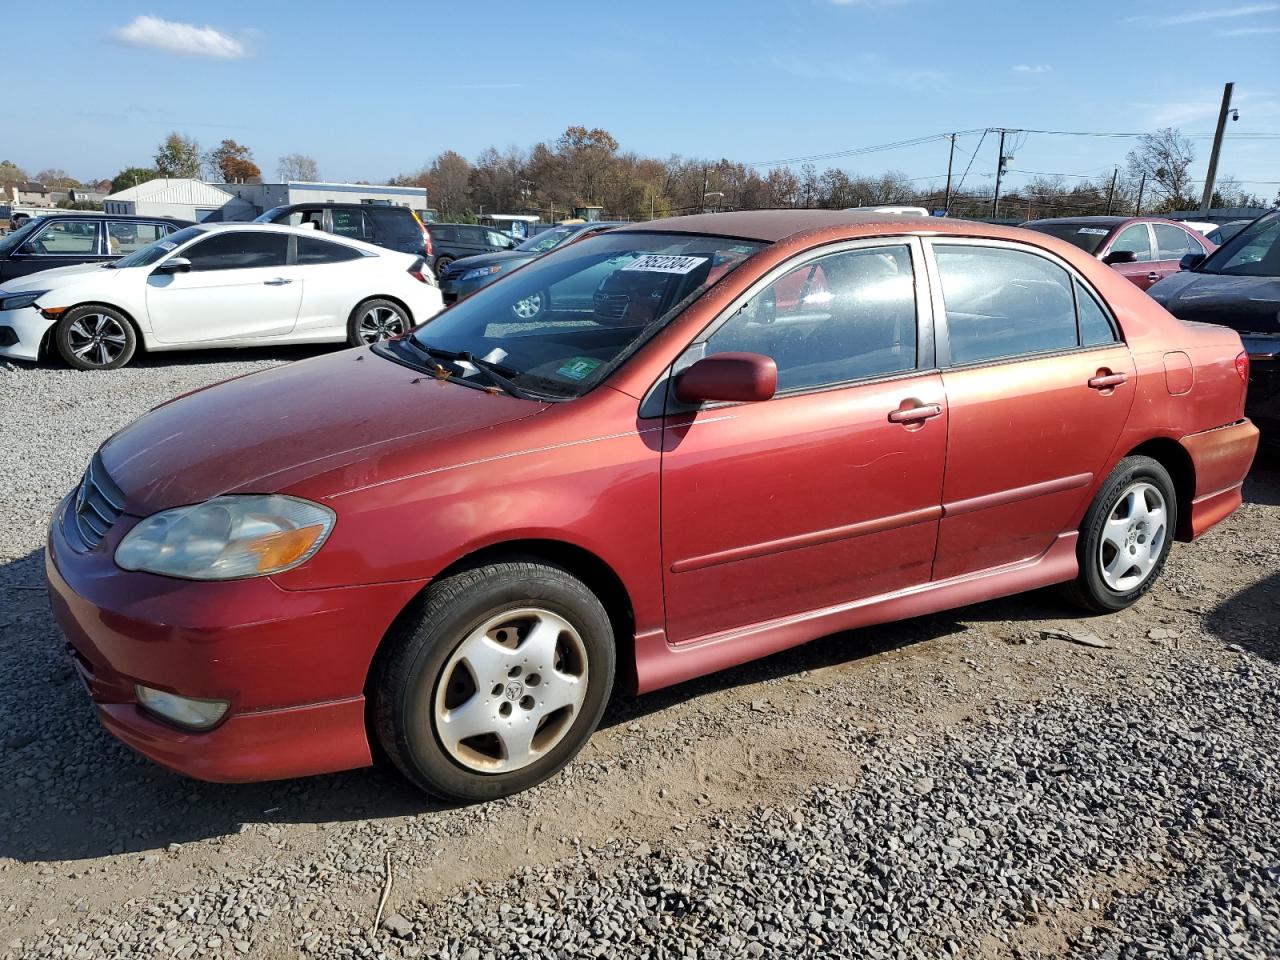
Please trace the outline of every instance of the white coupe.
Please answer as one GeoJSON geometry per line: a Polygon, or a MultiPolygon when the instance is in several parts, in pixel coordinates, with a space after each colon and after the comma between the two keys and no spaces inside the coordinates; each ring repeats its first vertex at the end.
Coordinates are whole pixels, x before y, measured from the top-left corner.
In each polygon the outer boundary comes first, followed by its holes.
{"type": "Polygon", "coordinates": [[[330,342],[366,344],[396,336],[442,310],[442,298],[429,267],[421,258],[350,239],[279,224],[196,224],[112,263],[69,266],[27,275],[0,285],[0,357],[34,360],[54,352],[73,367],[86,370],[116,368],[128,363],[140,346],[147,351],[330,342]]]}

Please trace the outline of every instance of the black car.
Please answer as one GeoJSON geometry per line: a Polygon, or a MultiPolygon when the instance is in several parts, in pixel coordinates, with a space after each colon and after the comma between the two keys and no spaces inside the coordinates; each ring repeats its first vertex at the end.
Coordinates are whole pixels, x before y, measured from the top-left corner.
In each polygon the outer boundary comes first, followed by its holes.
{"type": "Polygon", "coordinates": [[[1252,221],[1248,220],[1237,220],[1221,224],[1206,234],[1207,238],[1216,245],[1220,246],[1233,237],[1252,221]]]}
{"type": "Polygon", "coordinates": [[[324,232],[360,240],[397,251],[430,258],[431,248],[425,227],[411,208],[382,204],[305,203],[274,207],[256,218],[256,222],[304,226],[309,224],[324,232]]]}
{"type": "Polygon", "coordinates": [[[1147,293],[1173,314],[1183,320],[1220,324],[1238,330],[1251,364],[1246,413],[1275,438],[1280,430],[1280,211],[1273,211],[1255,220],[1207,257],[1188,254],[1182,261],[1183,270],[1154,284],[1147,293]]]}
{"type": "MultiPolygon", "coordinates": [[[[594,234],[620,226],[621,222],[594,221],[556,226],[536,234],[512,249],[458,259],[449,265],[441,274],[437,274],[445,304],[464,298],[520,266],[556,248],[594,234]]],[[[521,302],[521,307],[529,310],[528,319],[540,312],[541,304],[536,297],[521,302]]]]}
{"type": "Polygon", "coordinates": [[[13,278],[52,268],[95,262],[114,261],[192,224],[188,221],[169,218],[85,213],[54,213],[29,220],[22,227],[0,238],[0,283],[13,278]]]}
{"type": "Polygon", "coordinates": [[[432,267],[438,279],[449,265],[458,259],[475,255],[513,249],[519,241],[498,229],[472,224],[437,223],[433,222],[426,225],[431,239],[432,257],[432,267]]]}

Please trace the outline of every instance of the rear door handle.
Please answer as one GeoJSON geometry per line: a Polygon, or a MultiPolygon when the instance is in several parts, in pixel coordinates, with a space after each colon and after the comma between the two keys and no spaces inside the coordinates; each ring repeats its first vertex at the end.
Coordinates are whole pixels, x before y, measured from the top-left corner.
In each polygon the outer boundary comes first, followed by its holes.
{"type": "Polygon", "coordinates": [[[289,284],[293,282],[291,279],[279,278],[275,278],[275,279],[264,281],[264,285],[275,286],[280,286],[289,284]]]}
{"type": "Polygon", "coordinates": [[[1095,389],[1107,389],[1127,382],[1127,374],[1121,373],[1100,374],[1088,380],[1088,387],[1095,389]]]}
{"type": "Polygon", "coordinates": [[[901,408],[891,411],[888,415],[889,421],[895,423],[909,423],[923,421],[941,415],[942,407],[938,404],[928,404],[905,408],[901,408]]]}
{"type": "Polygon", "coordinates": [[[1160,273],[1152,271],[1146,274],[1146,279],[1152,282],[1158,281],[1161,277],[1160,273]]]}

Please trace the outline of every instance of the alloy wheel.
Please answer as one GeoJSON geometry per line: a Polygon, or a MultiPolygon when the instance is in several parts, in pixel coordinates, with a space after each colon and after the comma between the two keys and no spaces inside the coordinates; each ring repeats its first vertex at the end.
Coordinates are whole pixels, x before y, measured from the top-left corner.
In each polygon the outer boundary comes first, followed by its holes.
{"type": "Polygon", "coordinates": [[[359,320],[357,331],[362,342],[367,343],[381,342],[399,336],[405,332],[404,318],[396,311],[386,306],[377,306],[366,310],[359,320]]]}
{"type": "Polygon", "coordinates": [[[1112,506],[1102,530],[1098,558],[1102,579],[1110,589],[1118,593],[1128,593],[1145,582],[1160,560],[1168,533],[1167,519],[1168,513],[1164,496],[1157,486],[1147,481],[1138,481],[1127,487],[1112,506]]]}
{"type": "Polygon", "coordinates": [[[542,310],[542,296],[536,293],[513,304],[511,308],[513,314],[518,318],[524,320],[530,320],[536,317],[542,310]]]}
{"type": "Polygon", "coordinates": [[[451,758],[466,769],[484,773],[507,773],[527,767],[552,750],[570,730],[582,707],[588,688],[588,662],[585,644],[576,628],[561,616],[543,608],[523,608],[497,614],[469,633],[452,654],[439,678],[433,701],[433,725],[440,743],[451,758]]]}
{"type": "Polygon", "coordinates": [[[128,340],[126,331],[118,320],[105,314],[90,313],[76,319],[68,329],[68,341],[72,353],[85,363],[97,366],[107,366],[120,357],[126,348],[128,340]]]}

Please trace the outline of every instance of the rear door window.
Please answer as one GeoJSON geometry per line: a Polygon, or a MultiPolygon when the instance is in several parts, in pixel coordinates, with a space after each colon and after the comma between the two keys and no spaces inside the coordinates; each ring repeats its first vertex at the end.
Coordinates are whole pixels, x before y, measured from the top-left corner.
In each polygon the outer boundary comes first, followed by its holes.
{"type": "Polygon", "coordinates": [[[1072,279],[1065,269],[1039,255],[1003,247],[935,244],[934,248],[943,294],[951,363],[959,365],[1065,350],[1079,345],[1072,279]]]}
{"type": "Polygon", "coordinates": [[[1203,249],[1196,243],[1192,239],[1186,231],[1181,228],[1167,224],[1153,224],[1157,247],[1157,260],[1177,260],[1187,253],[1202,253],[1203,249]]]}
{"type": "Polygon", "coordinates": [[[334,234],[361,240],[368,241],[372,239],[372,233],[368,219],[362,210],[332,209],[331,214],[334,234]]]}
{"type": "Polygon", "coordinates": [[[112,256],[126,256],[166,236],[168,232],[164,224],[126,221],[108,221],[107,226],[108,254],[112,256]]]}
{"type": "Polygon", "coordinates": [[[296,264],[301,265],[312,265],[338,263],[362,258],[363,253],[348,246],[319,238],[302,236],[297,238],[296,264]]]}

